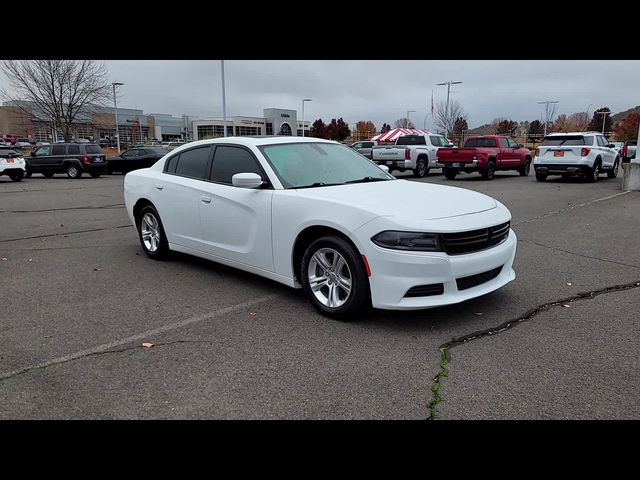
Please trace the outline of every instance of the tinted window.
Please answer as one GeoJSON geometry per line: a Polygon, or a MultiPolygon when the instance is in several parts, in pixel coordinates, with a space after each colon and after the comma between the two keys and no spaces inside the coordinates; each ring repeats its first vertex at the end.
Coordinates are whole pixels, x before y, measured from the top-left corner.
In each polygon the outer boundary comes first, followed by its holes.
{"type": "Polygon", "coordinates": [[[559,136],[551,136],[545,137],[541,145],[542,146],[547,146],[576,145],[585,145],[585,137],[576,135],[563,135],[559,136]]]}
{"type": "Polygon", "coordinates": [[[80,151],[80,149],[79,145],[69,145],[68,148],[68,154],[71,155],[79,155],[80,151]]]}
{"type": "Polygon", "coordinates": [[[38,157],[43,156],[47,156],[51,154],[51,146],[44,146],[42,147],[41,147],[35,151],[35,156],[38,157]]]}
{"type": "Polygon", "coordinates": [[[627,146],[637,146],[637,141],[633,140],[629,140],[628,142],[627,140],[627,146]]]}
{"type": "Polygon", "coordinates": [[[509,148],[509,143],[507,140],[507,138],[502,137],[499,139],[500,143],[500,147],[503,148],[509,148]]]}
{"type": "Polygon", "coordinates": [[[372,148],[373,146],[373,142],[363,142],[362,146],[364,147],[362,148],[372,148]]]}
{"type": "Polygon", "coordinates": [[[511,138],[507,139],[510,148],[519,148],[519,145],[512,139],[511,138]]]}
{"type": "Polygon", "coordinates": [[[442,137],[437,137],[439,141],[441,146],[448,146],[449,144],[448,140],[446,138],[442,137]]]}
{"type": "Polygon", "coordinates": [[[87,154],[102,154],[103,152],[103,150],[97,145],[85,145],[85,147],[84,147],[87,154]]]}
{"type": "Polygon", "coordinates": [[[165,171],[171,173],[175,173],[175,169],[179,155],[177,155],[170,157],[167,161],[165,167],[165,171]]]}
{"type": "Polygon", "coordinates": [[[57,146],[53,146],[52,153],[52,155],[65,155],[66,146],[62,145],[55,145],[57,146]]]}
{"type": "Polygon", "coordinates": [[[196,178],[206,178],[206,170],[209,157],[211,151],[211,147],[203,147],[186,151],[181,153],[178,159],[175,174],[196,178]]]}
{"type": "Polygon", "coordinates": [[[14,150],[10,149],[0,149],[0,157],[10,157],[19,156],[20,154],[14,150]]]}
{"type": "Polygon", "coordinates": [[[426,145],[426,140],[424,136],[418,135],[406,135],[398,138],[395,145],[426,145]]]}
{"type": "Polygon", "coordinates": [[[436,136],[429,136],[431,144],[435,146],[439,146],[441,145],[440,141],[440,137],[436,136]]]}
{"type": "Polygon", "coordinates": [[[604,137],[600,136],[597,137],[598,141],[598,144],[601,146],[607,146],[608,144],[608,143],[604,137]]]}
{"type": "Polygon", "coordinates": [[[475,137],[469,139],[465,142],[464,147],[492,148],[498,147],[497,146],[495,138],[475,137]]]}
{"type": "Polygon", "coordinates": [[[241,148],[226,146],[220,146],[216,148],[212,169],[211,180],[218,182],[231,184],[233,175],[237,173],[256,173],[265,179],[254,157],[247,151],[241,148]]]}

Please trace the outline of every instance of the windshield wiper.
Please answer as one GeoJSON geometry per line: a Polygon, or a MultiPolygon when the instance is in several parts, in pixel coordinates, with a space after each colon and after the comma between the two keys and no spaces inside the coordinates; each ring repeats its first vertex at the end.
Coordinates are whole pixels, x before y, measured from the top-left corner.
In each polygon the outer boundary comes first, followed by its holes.
{"type": "Polygon", "coordinates": [[[354,180],[344,182],[348,184],[357,183],[364,183],[382,181],[386,181],[391,179],[368,176],[360,179],[354,180]]]}
{"type": "Polygon", "coordinates": [[[315,183],[308,185],[291,187],[292,189],[296,189],[311,188],[329,186],[342,185],[342,183],[333,183],[315,182],[315,183]]]}

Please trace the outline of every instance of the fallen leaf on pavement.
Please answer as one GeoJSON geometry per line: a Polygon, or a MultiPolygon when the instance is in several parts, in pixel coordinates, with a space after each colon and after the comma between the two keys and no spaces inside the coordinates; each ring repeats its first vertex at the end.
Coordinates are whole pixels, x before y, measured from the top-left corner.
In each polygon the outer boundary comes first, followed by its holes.
{"type": "Polygon", "coordinates": [[[484,314],[481,312],[474,312],[474,315],[481,316],[484,314]]]}
{"type": "Polygon", "coordinates": [[[566,282],[567,287],[568,286],[572,286],[572,283],[570,282],[566,282]]]}
{"type": "Polygon", "coordinates": [[[1,260],[3,261],[7,261],[8,260],[7,257],[2,257],[1,260]]]}
{"type": "Polygon", "coordinates": [[[567,308],[571,308],[572,307],[568,304],[563,304],[563,307],[567,308]]]}
{"type": "Polygon", "coordinates": [[[103,268],[99,268],[97,267],[92,270],[97,271],[101,271],[102,269],[103,268]]]}
{"type": "Polygon", "coordinates": [[[150,348],[154,346],[154,344],[149,342],[144,342],[143,344],[142,342],[142,347],[146,348],[150,348]]]}
{"type": "Polygon", "coordinates": [[[254,316],[256,315],[256,312],[249,312],[249,315],[254,316]]]}

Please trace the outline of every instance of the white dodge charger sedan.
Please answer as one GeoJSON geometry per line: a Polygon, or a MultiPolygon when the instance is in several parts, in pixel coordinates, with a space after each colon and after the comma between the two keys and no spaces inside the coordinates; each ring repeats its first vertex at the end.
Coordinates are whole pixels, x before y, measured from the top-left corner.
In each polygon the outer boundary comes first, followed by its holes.
{"type": "Polygon", "coordinates": [[[142,247],[150,258],[163,259],[172,249],[242,269],[297,288],[303,288],[312,304],[325,315],[346,320],[371,308],[403,310],[420,309],[461,302],[493,291],[515,279],[513,265],[517,240],[510,226],[511,214],[503,204],[483,194],[464,189],[397,179],[350,148],[335,142],[313,138],[278,137],[231,137],[192,142],[173,150],[149,168],[129,172],[124,179],[124,195],[128,215],[137,228],[142,247]]]}

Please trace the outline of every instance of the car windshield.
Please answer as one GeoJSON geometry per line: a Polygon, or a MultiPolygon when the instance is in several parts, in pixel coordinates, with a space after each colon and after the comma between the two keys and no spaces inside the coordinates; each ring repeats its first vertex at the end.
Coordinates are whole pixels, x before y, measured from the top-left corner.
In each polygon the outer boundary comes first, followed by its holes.
{"type": "Polygon", "coordinates": [[[20,154],[14,150],[10,149],[0,149],[0,157],[7,158],[15,157],[20,156],[20,154]]]}
{"type": "Polygon", "coordinates": [[[571,135],[564,135],[560,136],[551,136],[545,137],[541,145],[542,146],[580,145],[585,145],[585,140],[583,136],[571,135]]]}
{"type": "Polygon", "coordinates": [[[86,152],[88,154],[102,154],[103,152],[101,148],[97,145],[91,145],[91,144],[85,146],[86,152]]]}
{"type": "Polygon", "coordinates": [[[388,174],[366,158],[347,146],[327,143],[292,143],[282,144],[266,145],[259,147],[285,188],[307,188],[361,182],[395,180],[395,177],[388,174]]]}

